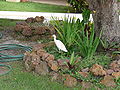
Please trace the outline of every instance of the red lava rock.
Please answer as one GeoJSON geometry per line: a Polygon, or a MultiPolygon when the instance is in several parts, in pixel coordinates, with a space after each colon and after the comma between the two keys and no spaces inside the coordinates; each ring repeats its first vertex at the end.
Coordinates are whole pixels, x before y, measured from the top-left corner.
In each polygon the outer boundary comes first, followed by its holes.
{"type": "Polygon", "coordinates": [[[23,61],[25,61],[26,60],[29,55],[30,57],[30,52],[25,52],[24,55],[23,61]]]}
{"type": "Polygon", "coordinates": [[[44,26],[40,26],[42,27],[36,27],[34,33],[36,35],[41,35],[46,33],[46,27],[44,26]]]}
{"type": "Polygon", "coordinates": [[[80,70],[83,72],[88,72],[89,70],[89,68],[85,68],[85,69],[80,70]]]}
{"type": "Polygon", "coordinates": [[[114,83],[114,78],[112,76],[108,75],[106,77],[105,75],[103,81],[102,79],[100,83],[105,85],[106,86],[111,87],[115,87],[116,85],[115,81],[114,83]]]}
{"type": "Polygon", "coordinates": [[[29,52],[26,52],[24,55],[23,61],[25,62],[25,68],[28,72],[32,70],[34,67],[30,67],[31,65],[30,66],[31,62],[31,57],[29,52]]]}
{"type": "Polygon", "coordinates": [[[106,73],[109,75],[113,73],[115,71],[111,69],[107,69],[109,70],[106,70],[106,73]]]}
{"type": "Polygon", "coordinates": [[[52,81],[56,81],[62,83],[63,83],[63,78],[64,80],[63,76],[58,73],[57,73],[53,71],[48,74],[52,77],[51,80],[52,81]]]}
{"type": "Polygon", "coordinates": [[[29,25],[24,21],[19,21],[21,22],[16,22],[16,25],[20,25],[27,26],[29,25]]]}
{"type": "Polygon", "coordinates": [[[70,61],[68,59],[64,60],[58,59],[57,61],[60,69],[63,70],[68,70],[69,68],[70,67],[66,64],[70,61]]]}
{"type": "Polygon", "coordinates": [[[49,55],[45,60],[48,62],[51,61],[54,61],[54,55],[50,54],[49,55]]]}
{"type": "Polygon", "coordinates": [[[68,59],[64,60],[58,59],[57,61],[59,65],[59,66],[66,65],[66,63],[70,62],[69,61],[68,59]]]}
{"type": "Polygon", "coordinates": [[[37,56],[35,52],[29,53],[31,52],[27,52],[23,55],[25,55],[23,61],[24,59],[25,65],[25,69],[30,72],[31,70],[32,72],[35,68],[37,64],[38,65],[40,61],[40,57],[38,55],[37,56]]]}
{"type": "Polygon", "coordinates": [[[86,77],[88,77],[88,73],[86,72],[78,72],[81,76],[86,77]]]}
{"type": "Polygon", "coordinates": [[[34,18],[32,17],[28,18],[25,20],[27,23],[33,23],[34,22],[34,18]]]}
{"type": "Polygon", "coordinates": [[[117,60],[115,61],[113,61],[110,65],[110,69],[114,70],[116,72],[120,71],[120,65],[119,65],[117,60]]]}
{"type": "Polygon", "coordinates": [[[86,90],[91,88],[93,85],[92,83],[83,81],[81,82],[82,90],[86,90]]]}
{"type": "Polygon", "coordinates": [[[32,31],[30,27],[26,26],[23,28],[22,34],[25,36],[31,36],[32,35],[32,31]]]}
{"type": "Polygon", "coordinates": [[[44,54],[46,54],[46,51],[44,49],[40,49],[37,51],[37,55],[40,55],[38,56],[43,57],[44,54]]]}
{"type": "Polygon", "coordinates": [[[34,66],[38,65],[40,62],[40,57],[38,55],[34,55],[31,57],[32,61],[31,61],[34,66]]]}
{"type": "Polygon", "coordinates": [[[16,25],[15,27],[15,31],[20,32],[22,32],[24,28],[24,26],[22,25],[16,25]]]}
{"type": "Polygon", "coordinates": [[[119,66],[116,61],[115,61],[111,63],[110,66],[111,69],[118,68],[119,68],[119,66]]]}
{"type": "Polygon", "coordinates": [[[40,16],[37,16],[34,18],[35,22],[43,22],[44,21],[44,17],[42,16],[38,17],[40,16]]]}
{"type": "Polygon", "coordinates": [[[30,56],[32,56],[36,55],[36,52],[34,51],[33,50],[30,54],[30,56]]]}
{"type": "Polygon", "coordinates": [[[40,64],[36,65],[35,70],[36,73],[40,75],[47,75],[49,72],[48,66],[46,62],[41,61],[40,64]]]}
{"type": "Polygon", "coordinates": [[[73,77],[67,74],[65,76],[64,85],[68,87],[73,87],[77,85],[77,80],[73,77]]]}
{"type": "Polygon", "coordinates": [[[114,77],[117,79],[120,78],[120,72],[113,72],[112,75],[114,77]]]}
{"type": "Polygon", "coordinates": [[[57,73],[55,73],[52,78],[51,81],[56,81],[58,76],[60,75],[57,73]]]}
{"type": "Polygon", "coordinates": [[[44,53],[42,57],[42,60],[48,61],[46,62],[53,61],[54,60],[54,56],[48,53],[44,53]]]}
{"type": "MultiPolygon", "coordinates": [[[[58,73],[54,72],[50,72],[51,77],[52,75],[51,81],[58,81],[60,77],[60,75],[58,73]]],[[[62,78],[61,77],[61,79],[62,79],[62,78]]]]}
{"type": "Polygon", "coordinates": [[[116,72],[120,72],[120,68],[115,68],[114,71],[116,72]]]}
{"type": "Polygon", "coordinates": [[[106,75],[106,73],[102,66],[97,64],[94,64],[90,69],[90,70],[93,74],[97,76],[101,76],[106,75]]]}
{"type": "Polygon", "coordinates": [[[44,53],[42,57],[42,60],[44,60],[51,54],[47,53],[44,53]]]}
{"type": "Polygon", "coordinates": [[[58,65],[57,61],[50,61],[52,60],[48,61],[48,66],[54,71],[58,71],[58,65]]]}

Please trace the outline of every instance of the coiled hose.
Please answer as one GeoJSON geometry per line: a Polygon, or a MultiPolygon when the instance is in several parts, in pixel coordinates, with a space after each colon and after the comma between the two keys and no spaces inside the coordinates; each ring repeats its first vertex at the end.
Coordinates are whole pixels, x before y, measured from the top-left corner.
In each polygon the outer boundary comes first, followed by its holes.
{"type": "MultiPolygon", "coordinates": [[[[32,49],[32,47],[26,46],[15,44],[0,44],[0,51],[9,50],[13,50],[17,49],[27,51],[31,51],[32,49]]],[[[0,54],[0,62],[10,62],[18,60],[22,60],[24,56],[24,54],[16,55],[14,55],[14,56],[1,53],[0,54]]],[[[0,64],[0,67],[5,67],[9,69],[8,71],[2,74],[0,74],[0,76],[3,75],[4,75],[10,72],[12,69],[10,65],[0,64]]],[[[0,32],[0,38],[2,38],[2,34],[0,32]]]]}

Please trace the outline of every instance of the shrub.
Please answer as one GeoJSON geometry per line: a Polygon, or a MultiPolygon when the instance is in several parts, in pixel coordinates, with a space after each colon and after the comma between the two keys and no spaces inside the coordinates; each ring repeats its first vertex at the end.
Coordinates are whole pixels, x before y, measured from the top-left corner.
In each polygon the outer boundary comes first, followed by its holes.
{"type": "Polygon", "coordinates": [[[76,12],[82,13],[82,12],[84,9],[88,9],[88,5],[85,0],[67,0],[70,5],[74,8],[76,12]]]}

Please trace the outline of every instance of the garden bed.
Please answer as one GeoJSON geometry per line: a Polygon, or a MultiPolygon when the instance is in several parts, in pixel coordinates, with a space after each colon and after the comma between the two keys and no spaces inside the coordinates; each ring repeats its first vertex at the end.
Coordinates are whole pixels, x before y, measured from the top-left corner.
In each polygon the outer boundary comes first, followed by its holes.
{"type": "MultiPolygon", "coordinates": [[[[21,80],[18,78],[23,77],[27,77],[30,79],[28,76],[32,77],[33,81],[42,76],[44,76],[47,78],[49,77],[52,82],[55,81],[59,83],[60,83],[55,89],[61,84],[62,84],[68,87],[73,87],[77,89],[104,89],[108,88],[111,89],[119,89],[120,81],[119,74],[120,76],[120,55],[118,54],[114,54],[110,53],[115,51],[113,50],[119,50],[119,48],[113,48],[113,45],[109,48],[103,47],[101,45],[94,55],[90,58],[85,58],[85,56],[81,54],[80,49],[78,46],[74,45],[75,41],[71,43],[67,41],[75,37],[65,37],[67,38],[64,42],[61,38],[57,30],[57,28],[61,29],[56,25],[60,24],[61,26],[64,25],[63,27],[65,27],[68,25],[67,29],[65,28],[63,29],[67,30],[70,29],[70,27],[69,27],[71,24],[64,21],[59,21],[51,22],[56,30],[57,31],[53,33],[47,32],[41,34],[40,32],[39,36],[45,37],[45,39],[43,39],[40,37],[33,41],[31,39],[34,34],[33,30],[30,36],[28,33],[24,35],[22,32],[24,29],[26,26],[30,28],[25,29],[26,31],[32,30],[33,27],[30,27],[32,25],[36,26],[36,19],[32,18],[27,21],[27,23],[24,21],[20,21],[15,24],[17,25],[11,28],[8,28],[2,31],[3,35],[4,34],[2,39],[1,40],[1,44],[11,43],[25,45],[29,46],[33,46],[33,48],[31,52],[26,52],[25,55],[24,59],[20,67],[19,64],[20,62],[14,66],[16,67],[19,66],[20,71],[21,72],[17,71],[17,73],[16,73],[13,71],[16,75],[19,73],[22,74],[20,77],[16,76],[17,80],[21,80]],[[47,38],[54,34],[58,35],[57,36],[57,39],[61,40],[65,45],[68,50],[68,53],[62,52],[62,50],[59,54],[59,52],[53,41],[53,37],[49,39],[47,38]],[[22,39],[18,38],[18,34],[20,37],[29,38],[27,39],[22,39]],[[36,76],[32,76],[31,72],[35,74],[39,74],[36,76]],[[36,40],[40,38],[40,39],[41,40],[37,41],[36,40]],[[50,36],[46,37],[49,33],[50,36]],[[19,30],[23,30],[21,31],[19,33],[19,30]],[[46,41],[44,40],[46,39],[48,40],[46,41]],[[21,68],[22,65],[22,70],[21,68]],[[26,75],[23,74],[28,74],[26,75]]],[[[73,22],[73,25],[77,26],[80,21],[76,21],[78,22],[73,22]]],[[[87,24],[86,26],[87,30],[89,30],[89,26],[87,24]]],[[[37,22],[37,26],[38,26],[42,23],[38,22],[37,22]]],[[[14,76],[11,71],[10,75],[14,76]]],[[[91,33],[90,31],[89,36],[90,38],[91,33]]],[[[36,81],[40,83],[39,79],[36,81]]],[[[40,86],[35,86],[36,88],[40,86]]],[[[73,27],[76,28],[80,28],[78,27],[73,27]]],[[[73,33],[72,31],[70,34],[73,33]]],[[[3,78],[2,81],[4,82],[3,78]]],[[[16,53],[16,52],[17,51],[13,52],[16,53]]]]}

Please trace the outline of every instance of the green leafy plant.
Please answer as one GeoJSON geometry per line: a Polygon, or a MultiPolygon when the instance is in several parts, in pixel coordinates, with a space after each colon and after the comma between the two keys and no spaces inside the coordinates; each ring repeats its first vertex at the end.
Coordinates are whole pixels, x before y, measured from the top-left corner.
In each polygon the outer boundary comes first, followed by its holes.
{"type": "Polygon", "coordinates": [[[113,54],[120,54],[120,51],[114,51],[113,54]]]}
{"type": "Polygon", "coordinates": [[[111,43],[110,43],[105,40],[100,39],[102,40],[100,40],[102,47],[103,47],[105,51],[117,51],[117,50],[120,46],[119,44],[115,42],[111,43]]]}
{"type": "Polygon", "coordinates": [[[93,24],[90,29],[91,32],[89,36],[88,33],[88,31],[85,32],[84,30],[85,26],[80,27],[82,28],[81,34],[80,32],[80,35],[77,35],[78,38],[76,42],[79,47],[78,46],[81,55],[85,58],[92,58],[96,51],[100,41],[100,37],[102,36],[98,37],[95,37],[94,26],[93,24]]]}
{"type": "Polygon", "coordinates": [[[83,19],[82,22],[84,23],[88,23],[89,21],[90,16],[91,12],[89,9],[83,9],[82,15],[83,19]]]}
{"type": "Polygon", "coordinates": [[[80,23],[81,23],[79,19],[76,20],[75,17],[64,17],[64,19],[62,21],[58,20],[54,20],[53,19],[52,24],[55,28],[58,34],[58,39],[60,40],[65,44],[66,48],[70,50],[73,45],[74,47],[75,41],[75,39],[78,39],[76,38],[78,33],[80,29],[80,23]]]}
{"type": "Polygon", "coordinates": [[[75,55],[74,51],[71,55],[70,59],[69,66],[74,66],[80,61],[77,60],[78,56],[79,55],[75,55]]]}
{"type": "Polygon", "coordinates": [[[107,41],[105,40],[100,40],[101,43],[103,48],[106,49],[110,46],[109,45],[107,41]]]}
{"type": "Polygon", "coordinates": [[[66,64],[69,68],[69,70],[74,70],[76,66],[76,65],[78,62],[77,57],[79,56],[75,56],[75,53],[73,52],[70,57],[70,58],[69,62],[66,62],[66,64]]]}

